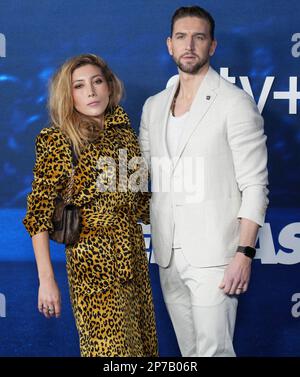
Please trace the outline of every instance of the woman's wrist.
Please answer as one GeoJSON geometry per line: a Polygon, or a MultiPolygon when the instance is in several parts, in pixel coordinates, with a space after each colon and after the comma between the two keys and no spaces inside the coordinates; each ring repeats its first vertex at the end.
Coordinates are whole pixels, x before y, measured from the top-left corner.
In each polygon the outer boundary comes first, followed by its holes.
{"type": "Polygon", "coordinates": [[[44,274],[39,274],[39,279],[40,283],[46,282],[50,282],[55,281],[55,278],[53,273],[42,273],[44,274]]]}

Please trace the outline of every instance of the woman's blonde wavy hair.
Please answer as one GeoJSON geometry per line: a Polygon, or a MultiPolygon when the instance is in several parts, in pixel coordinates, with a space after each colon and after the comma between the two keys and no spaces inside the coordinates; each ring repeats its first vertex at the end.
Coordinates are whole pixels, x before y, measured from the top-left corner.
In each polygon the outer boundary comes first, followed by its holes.
{"type": "Polygon", "coordinates": [[[75,108],[72,93],[72,74],[79,67],[90,64],[99,67],[108,84],[110,95],[109,102],[104,115],[113,111],[120,101],[123,95],[123,84],[112,71],[103,59],[93,54],[83,54],[72,58],[67,61],[59,68],[50,81],[48,106],[51,120],[54,127],[60,128],[65,135],[69,138],[74,147],[76,155],[79,156],[83,148],[90,142],[94,141],[99,137],[99,133],[101,129],[101,125],[92,117],[86,116],[80,113],[75,108]]]}

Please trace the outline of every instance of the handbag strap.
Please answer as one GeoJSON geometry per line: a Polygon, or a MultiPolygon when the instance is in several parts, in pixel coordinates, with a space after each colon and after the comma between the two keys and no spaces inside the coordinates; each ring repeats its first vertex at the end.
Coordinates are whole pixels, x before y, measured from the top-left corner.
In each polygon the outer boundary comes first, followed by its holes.
{"type": "Polygon", "coordinates": [[[71,145],[71,153],[72,161],[71,166],[72,164],[72,170],[70,178],[67,183],[66,188],[66,194],[64,198],[65,203],[69,204],[72,200],[74,185],[74,180],[75,168],[78,162],[78,159],[75,152],[73,145],[71,145]]]}
{"type": "Polygon", "coordinates": [[[73,166],[71,167],[76,167],[76,166],[78,162],[77,156],[76,155],[75,150],[72,144],[71,146],[71,150],[72,160],[72,164],[73,166]]]}

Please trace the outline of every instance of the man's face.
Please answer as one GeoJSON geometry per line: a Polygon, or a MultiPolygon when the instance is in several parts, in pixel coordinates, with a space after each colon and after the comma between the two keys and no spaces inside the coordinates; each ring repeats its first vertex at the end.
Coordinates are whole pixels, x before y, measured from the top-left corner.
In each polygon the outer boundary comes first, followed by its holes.
{"type": "Polygon", "coordinates": [[[177,20],[174,25],[172,36],[168,38],[167,43],[168,49],[170,54],[181,71],[190,74],[196,74],[201,68],[209,65],[209,59],[214,53],[217,44],[216,41],[211,39],[210,32],[210,26],[207,20],[196,17],[185,17],[177,20]]]}

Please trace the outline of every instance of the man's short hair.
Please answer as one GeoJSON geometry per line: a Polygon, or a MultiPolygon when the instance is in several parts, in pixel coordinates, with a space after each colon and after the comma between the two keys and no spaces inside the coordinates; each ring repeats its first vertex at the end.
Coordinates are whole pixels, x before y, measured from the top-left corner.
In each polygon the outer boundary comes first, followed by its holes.
{"type": "Polygon", "coordinates": [[[174,25],[177,20],[181,18],[188,17],[198,17],[198,18],[207,20],[210,26],[210,35],[212,40],[214,40],[215,22],[213,18],[210,13],[203,8],[195,5],[194,6],[182,7],[178,8],[174,13],[172,17],[171,24],[171,35],[172,37],[174,25]]]}

